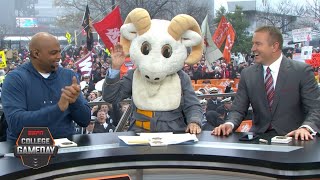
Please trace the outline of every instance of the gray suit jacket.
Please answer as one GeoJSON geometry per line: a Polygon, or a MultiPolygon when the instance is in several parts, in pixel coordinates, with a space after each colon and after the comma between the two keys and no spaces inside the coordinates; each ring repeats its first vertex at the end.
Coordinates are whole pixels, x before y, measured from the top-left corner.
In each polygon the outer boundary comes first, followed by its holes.
{"type": "Polygon", "coordinates": [[[269,111],[264,82],[263,71],[263,66],[260,64],[253,65],[247,68],[242,71],[237,93],[230,112],[227,119],[227,122],[232,122],[235,126],[234,130],[238,127],[248,111],[249,104],[251,103],[253,110],[253,125],[250,131],[258,133],[264,133],[268,129],[270,122],[278,134],[284,135],[293,130],[297,129],[302,125],[308,125],[316,131],[319,132],[320,124],[320,92],[311,67],[304,63],[291,60],[284,57],[281,63],[275,89],[275,94],[271,112],[269,111]]]}

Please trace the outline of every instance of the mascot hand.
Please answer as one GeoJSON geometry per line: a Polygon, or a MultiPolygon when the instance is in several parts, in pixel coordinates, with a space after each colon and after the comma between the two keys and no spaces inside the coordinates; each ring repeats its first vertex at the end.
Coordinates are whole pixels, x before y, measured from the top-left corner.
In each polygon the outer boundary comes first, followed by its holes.
{"type": "Polygon", "coordinates": [[[115,48],[111,48],[111,52],[109,53],[111,53],[112,63],[112,69],[120,70],[121,67],[125,60],[125,53],[124,53],[122,45],[118,44],[117,44],[113,47],[115,48]]]}
{"type": "Polygon", "coordinates": [[[198,134],[202,131],[201,130],[200,126],[196,123],[191,123],[189,124],[188,125],[186,131],[186,132],[190,132],[192,134],[198,134]]]}

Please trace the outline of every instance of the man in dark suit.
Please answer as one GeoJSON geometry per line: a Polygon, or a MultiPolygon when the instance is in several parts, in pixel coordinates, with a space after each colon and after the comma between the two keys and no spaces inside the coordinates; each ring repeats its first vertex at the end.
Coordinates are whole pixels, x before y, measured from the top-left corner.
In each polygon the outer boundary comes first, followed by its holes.
{"type": "Polygon", "coordinates": [[[314,77],[314,73],[311,67],[304,63],[291,60],[282,55],[282,48],[283,40],[282,35],[277,28],[269,26],[264,26],[257,29],[254,34],[252,41],[253,43],[252,50],[255,56],[255,64],[243,70],[235,99],[232,107],[226,122],[213,130],[212,134],[217,135],[228,135],[239,126],[246,115],[250,102],[254,111],[253,125],[250,131],[258,133],[265,133],[271,131],[276,132],[273,134],[292,136],[296,139],[306,140],[313,139],[312,135],[319,132],[320,122],[320,92],[314,77]]]}

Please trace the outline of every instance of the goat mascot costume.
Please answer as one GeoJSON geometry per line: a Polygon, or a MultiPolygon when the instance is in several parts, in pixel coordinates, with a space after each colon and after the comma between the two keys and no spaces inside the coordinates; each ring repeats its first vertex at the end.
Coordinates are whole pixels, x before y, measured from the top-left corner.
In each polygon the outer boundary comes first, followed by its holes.
{"type": "MultiPolygon", "coordinates": [[[[129,13],[123,25],[120,30],[121,34],[120,43],[122,54],[130,54],[130,58],[136,64],[136,69],[130,70],[120,80],[119,69],[115,69],[116,65],[116,56],[112,56],[112,69],[109,69],[109,73],[106,77],[103,87],[103,98],[106,102],[113,103],[117,103],[127,98],[132,97],[132,118],[130,118],[130,130],[138,132],[180,132],[184,131],[194,133],[200,133],[201,120],[203,115],[200,104],[193,90],[189,76],[181,70],[185,63],[191,65],[196,63],[201,59],[202,51],[202,39],[199,25],[193,17],[184,14],[178,15],[170,21],[155,19],[151,20],[148,12],[144,9],[136,8],[129,13]],[[187,48],[191,48],[191,52],[188,56],[187,48]]],[[[113,49],[113,53],[116,53],[113,49]]]]}

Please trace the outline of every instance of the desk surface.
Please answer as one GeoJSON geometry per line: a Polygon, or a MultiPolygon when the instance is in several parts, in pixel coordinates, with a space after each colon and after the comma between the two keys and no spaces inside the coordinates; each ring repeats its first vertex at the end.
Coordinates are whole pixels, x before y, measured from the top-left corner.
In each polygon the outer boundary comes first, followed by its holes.
{"type": "MultiPolygon", "coordinates": [[[[310,141],[298,141],[294,140],[287,145],[275,144],[271,145],[259,144],[258,139],[251,142],[243,142],[238,140],[243,134],[239,133],[235,133],[228,137],[218,137],[210,135],[210,131],[205,131],[198,135],[199,142],[195,144],[183,145],[171,145],[164,147],[136,146],[127,146],[122,144],[117,136],[120,135],[133,135],[133,132],[110,133],[103,134],[77,135],[69,138],[78,144],[79,149],[85,148],[79,151],[61,153],[52,158],[48,166],[36,170],[25,167],[19,158],[7,156],[0,158],[0,178],[14,179],[41,174],[36,177],[62,177],[66,174],[105,171],[117,169],[156,168],[170,167],[175,168],[204,169],[210,169],[230,171],[248,173],[279,178],[305,177],[309,178],[320,177],[320,138],[318,137],[310,141]],[[51,172],[50,176],[45,172],[51,172]]],[[[0,145],[0,153],[12,153],[12,144],[3,141],[0,145]]],[[[272,138],[262,134],[260,137],[269,140],[272,138]]]]}

